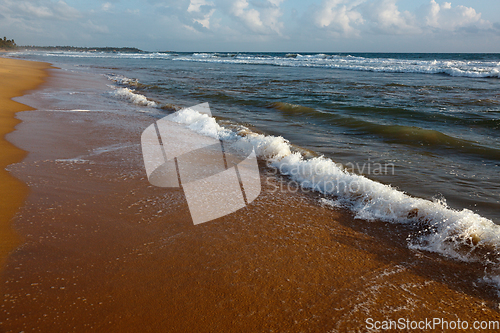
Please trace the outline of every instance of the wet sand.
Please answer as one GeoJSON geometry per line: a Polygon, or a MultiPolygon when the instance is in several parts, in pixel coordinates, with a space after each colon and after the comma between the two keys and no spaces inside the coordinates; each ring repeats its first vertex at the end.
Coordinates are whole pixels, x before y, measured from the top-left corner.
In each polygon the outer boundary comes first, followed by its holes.
{"type": "Polygon", "coordinates": [[[17,235],[13,231],[10,224],[15,213],[24,200],[28,192],[26,185],[10,175],[5,169],[10,164],[21,161],[25,157],[26,152],[14,146],[6,139],[6,135],[13,131],[19,120],[15,118],[15,113],[21,111],[30,110],[31,108],[27,106],[13,101],[12,98],[23,95],[27,91],[34,89],[42,83],[47,74],[44,70],[51,66],[45,63],[0,58],[0,177],[0,266],[3,265],[5,259],[9,252],[17,246],[19,242],[17,235]]]}
{"type": "MultiPolygon", "coordinates": [[[[355,220],[349,212],[320,206],[317,195],[298,192],[287,186],[286,179],[276,178],[261,160],[263,192],[251,205],[235,213],[194,227],[182,190],[156,188],[149,184],[145,174],[140,145],[140,134],[155,119],[145,114],[123,114],[108,112],[61,112],[48,101],[36,101],[47,110],[22,112],[17,116],[23,121],[11,136],[14,144],[30,153],[23,161],[10,167],[11,172],[30,187],[30,195],[14,220],[14,228],[24,241],[10,256],[0,278],[3,298],[0,302],[0,321],[4,332],[32,331],[53,332],[327,332],[367,331],[365,320],[442,318],[451,321],[500,320],[498,297],[495,290],[478,282],[483,272],[483,266],[453,261],[430,253],[409,250],[404,243],[405,237],[411,230],[384,223],[355,220]]],[[[57,79],[48,84],[77,84],[70,75],[54,72],[57,79]]]]}

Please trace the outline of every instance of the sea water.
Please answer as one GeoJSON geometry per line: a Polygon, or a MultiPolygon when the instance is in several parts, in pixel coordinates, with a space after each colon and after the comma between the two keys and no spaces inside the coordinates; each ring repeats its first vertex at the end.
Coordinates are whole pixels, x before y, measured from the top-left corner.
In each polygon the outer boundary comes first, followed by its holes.
{"type": "Polygon", "coordinates": [[[487,248],[495,261],[499,260],[500,237],[500,54],[331,54],[263,53],[145,53],[137,54],[82,52],[21,52],[11,56],[35,60],[48,61],[68,71],[96,73],[109,79],[109,90],[103,94],[137,106],[137,112],[151,111],[151,117],[161,117],[177,110],[208,101],[216,118],[197,117],[192,110],[183,110],[175,119],[200,133],[231,142],[236,147],[254,146],[258,155],[274,168],[304,189],[323,194],[321,201],[325,206],[349,208],[356,218],[414,225],[422,230],[421,235],[408,240],[409,247],[428,250],[469,261],[486,260],[471,251],[463,251],[463,247],[487,248]]]}

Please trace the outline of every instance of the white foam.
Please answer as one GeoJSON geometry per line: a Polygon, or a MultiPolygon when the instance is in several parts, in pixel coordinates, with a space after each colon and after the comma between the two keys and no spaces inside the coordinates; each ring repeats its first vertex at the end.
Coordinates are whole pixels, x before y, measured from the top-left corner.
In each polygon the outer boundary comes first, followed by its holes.
{"type": "Polygon", "coordinates": [[[119,150],[129,148],[134,146],[132,145],[118,144],[114,144],[108,146],[96,148],[89,152],[89,154],[83,155],[77,157],[64,159],[56,159],[55,162],[60,162],[78,164],[82,164],[87,163],[92,164],[96,163],[88,159],[91,157],[94,157],[103,154],[119,150]]]}
{"type": "Polygon", "coordinates": [[[172,115],[169,120],[186,125],[190,129],[198,133],[217,139],[231,141],[233,147],[242,151],[251,151],[252,146],[257,156],[263,158],[271,158],[282,157],[291,154],[290,145],[288,141],[281,137],[267,136],[251,132],[246,127],[240,127],[238,133],[245,132],[246,136],[240,136],[236,133],[219,125],[214,118],[206,114],[202,114],[190,108],[185,108],[172,115]]]}
{"type": "Polygon", "coordinates": [[[150,107],[155,107],[158,105],[153,101],[148,100],[144,95],[143,95],[135,93],[135,90],[127,88],[119,88],[111,92],[111,94],[119,98],[126,100],[135,104],[138,105],[150,107]]]}
{"type": "Polygon", "coordinates": [[[352,56],[326,55],[327,54],[304,55],[299,54],[295,57],[283,56],[268,57],[255,55],[238,55],[232,58],[222,59],[212,54],[194,54],[171,59],[179,61],[191,61],[220,63],[253,64],[271,65],[293,67],[317,67],[349,70],[378,72],[401,73],[442,74],[446,74],[452,76],[479,78],[489,77],[496,78],[500,78],[500,67],[497,61],[488,61],[434,60],[419,60],[384,58],[368,58],[352,56]]]}
{"type": "Polygon", "coordinates": [[[95,52],[73,51],[18,51],[15,55],[26,55],[49,56],[57,57],[80,58],[98,58],[121,59],[166,59],[170,58],[175,54],[169,53],[161,53],[157,52],[151,53],[125,53],[95,52]]]}
{"type": "Polygon", "coordinates": [[[295,57],[284,55],[254,54],[237,54],[203,53],[184,54],[180,55],[173,53],[117,53],[95,52],[57,52],[27,51],[25,52],[16,52],[15,56],[32,55],[79,58],[160,59],[164,60],[187,61],[218,63],[263,65],[270,65],[292,67],[315,67],[362,71],[398,73],[443,74],[454,76],[477,78],[500,78],[500,64],[496,60],[428,60],[412,59],[378,58],[344,55],[310,54],[305,55],[299,54],[295,57]]]}
{"type": "Polygon", "coordinates": [[[117,83],[123,85],[129,85],[131,86],[136,85],[138,84],[138,80],[129,78],[122,75],[110,74],[106,75],[106,76],[108,79],[109,80],[117,83]]]}
{"type": "Polygon", "coordinates": [[[229,130],[222,127],[216,122],[215,118],[211,117],[206,114],[200,113],[190,108],[186,108],[177,112],[170,117],[168,120],[187,125],[188,128],[196,132],[216,139],[225,140],[235,139],[235,133],[229,130]]]}
{"type": "Polygon", "coordinates": [[[114,144],[112,145],[107,146],[103,147],[100,147],[93,150],[92,151],[89,155],[90,156],[94,156],[101,155],[101,154],[115,151],[132,147],[135,145],[121,144],[114,144]]]}
{"type": "Polygon", "coordinates": [[[263,158],[272,159],[276,159],[283,158],[291,154],[291,147],[288,141],[280,136],[280,137],[271,136],[267,136],[260,134],[250,132],[232,144],[236,148],[245,151],[251,151],[251,147],[253,146],[258,157],[263,158]]]}
{"type": "Polygon", "coordinates": [[[418,224],[425,228],[431,228],[431,231],[409,241],[410,247],[439,253],[451,257],[467,261],[483,260],[475,256],[473,249],[483,246],[500,251],[500,228],[491,221],[467,209],[455,210],[449,207],[442,201],[431,201],[413,197],[390,186],[379,183],[362,176],[348,172],[328,158],[322,157],[317,157],[305,160],[299,153],[293,153],[280,158],[271,158],[271,164],[283,174],[287,175],[301,187],[314,190],[334,198],[324,198],[322,203],[328,203],[332,206],[341,206],[348,207],[355,213],[355,217],[369,221],[378,220],[389,222],[414,225],[418,224]],[[464,253],[464,248],[471,249],[464,253]]]}
{"type": "Polygon", "coordinates": [[[84,159],[79,157],[75,158],[61,159],[56,159],[55,162],[57,163],[61,163],[80,164],[84,164],[88,163],[90,164],[94,164],[94,162],[92,162],[89,160],[84,159]]]}
{"type": "Polygon", "coordinates": [[[466,261],[479,261],[484,260],[475,254],[475,248],[484,246],[497,252],[500,250],[500,226],[495,225],[492,221],[466,209],[454,210],[441,200],[432,201],[413,197],[388,185],[381,184],[363,176],[351,173],[330,159],[323,157],[317,157],[306,159],[299,153],[292,150],[289,142],[285,138],[252,133],[243,136],[239,136],[218,124],[213,118],[190,109],[185,109],[174,116],[175,121],[184,124],[194,131],[211,137],[231,141],[232,147],[246,151],[253,146],[258,157],[266,159],[270,165],[276,168],[302,188],[316,191],[325,195],[321,203],[334,207],[347,207],[355,213],[355,217],[369,221],[378,220],[400,224],[419,225],[423,232],[417,237],[408,240],[408,247],[430,251],[466,261]]]}

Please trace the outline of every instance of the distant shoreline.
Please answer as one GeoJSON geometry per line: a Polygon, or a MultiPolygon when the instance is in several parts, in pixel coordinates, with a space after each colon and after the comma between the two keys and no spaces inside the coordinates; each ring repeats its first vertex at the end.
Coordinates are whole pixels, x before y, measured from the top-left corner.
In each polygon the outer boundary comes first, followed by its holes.
{"type": "Polygon", "coordinates": [[[62,46],[18,46],[17,50],[40,51],[64,51],[87,52],[107,52],[130,53],[149,53],[149,52],[141,50],[137,48],[129,47],[84,47],[62,46]]]}
{"type": "Polygon", "coordinates": [[[28,45],[26,46],[18,46],[14,49],[0,49],[0,52],[37,51],[46,51],[89,52],[123,53],[141,53],[145,54],[158,53],[197,53],[218,54],[222,54],[226,53],[231,54],[249,54],[270,53],[274,54],[305,55],[317,54],[338,55],[406,55],[410,54],[417,55],[487,55],[495,55],[500,54],[499,52],[395,52],[351,51],[233,51],[177,51],[173,50],[155,51],[147,51],[132,47],[86,47],[64,46],[38,46],[28,45]]]}

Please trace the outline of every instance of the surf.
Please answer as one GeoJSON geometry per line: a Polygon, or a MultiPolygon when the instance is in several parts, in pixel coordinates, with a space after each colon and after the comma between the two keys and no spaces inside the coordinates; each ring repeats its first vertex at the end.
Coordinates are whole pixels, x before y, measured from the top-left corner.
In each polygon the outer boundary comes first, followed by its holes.
{"type": "Polygon", "coordinates": [[[291,143],[284,138],[255,133],[248,130],[243,133],[233,132],[216,123],[214,118],[203,115],[197,115],[195,111],[187,109],[178,113],[174,121],[181,123],[198,133],[229,142],[233,148],[246,151],[253,146],[258,157],[265,160],[269,166],[274,168],[304,189],[309,189],[322,194],[321,203],[331,207],[344,207],[349,209],[355,214],[355,218],[370,221],[376,220],[398,224],[406,224],[420,227],[422,231],[421,235],[408,241],[408,246],[442,254],[448,257],[468,261],[479,261],[486,260],[481,254],[481,249],[487,249],[496,253],[493,258],[487,258],[500,264],[500,228],[491,221],[467,209],[457,210],[451,208],[442,200],[431,201],[411,196],[390,186],[379,183],[364,176],[352,173],[330,159],[323,156],[306,158],[298,152],[294,152],[291,143]]]}

